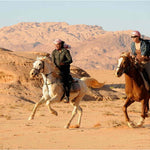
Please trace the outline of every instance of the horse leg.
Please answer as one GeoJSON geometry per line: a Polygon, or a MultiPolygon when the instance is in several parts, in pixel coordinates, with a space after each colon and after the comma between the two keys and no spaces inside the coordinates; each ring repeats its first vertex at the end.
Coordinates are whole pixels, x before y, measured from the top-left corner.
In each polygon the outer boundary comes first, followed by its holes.
{"type": "Polygon", "coordinates": [[[77,106],[74,106],[74,108],[72,112],[72,115],[69,121],[65,127],[63,128],[67,128],[65,129],[69,128],[70,125],[73,119],[77,113],[77,106]]]}
{"type": "Polygon", "coordinates": [[[81,93],[75,98],[73,99],[75,100],[71,101],[71,103],[74,107],[73,112],[72,110],[72,115],[68,123],[65,127],[65,128],[69,128],[70,125],[72,121],[77,113],[78,111],[79,116],[78,120],[78,124],[74,126],[76,127],[74,128],[79,128],[80,127],[82,114],[82,109],[79,105],[80,102],[84,95],[85,94],[81,93]]]}
{"type": "Polygon", "coordinates": [[[142,110],[140,119],[138,123],[137,122],[137,127],[143,127],[141,126],[145,123],[144,122],[146,115],[146,109],[149,109],[147,108],[147,104],[149,100],[150,99],[146,100],[142,100],[141,102],[142,106],[142,110]]]}
{"type": "Polygon", "coordinates": [[[131,101],[128,97],[127,99],[122,109],[123,109],[123,111],[125,115],[125,119],[129,127],[133,128],[134,127],[136,126],[134,125],[133,122],[130,121],[127,111],[127,107],[131,105],[134,101],[131,101]]]}
{"type": "Polygon", "coordinates": [[[82,108],[79,106],[77,107],[79,116],[78,121],[78,126],[77,126],[79,129],[81,122],[82,112],[83,112],[82,108]]]}
{"type": "Polygon", "coordinates": [[[149,101],[148,99],[146,110],[146,116],[144,117],[149,117],[148,113],[149,109],[149,101]]]}
{"type": "MultiPolygon", "coordinates": [[[[79,116],[78,120],[78,124],[72,127],[76,128],[80,128],[81,121],[82,113],[82,108],[79,106],[75,107],[77,108],[75,113],[78,112],[79,116]]],[[[66,127],[65,125],[65,128],[69,128],[69,127],[71,123],[71,122],[75,116],[76,114],[75,115],[73,111],[72,116],[73,116],[69,123],[68,123],[66,127]]]]}
{"type": "Polygon", "coordinates": [[[47,101],[46,104],[47,105],[50,112],[51,113],[57,116],[58,116],[57,110],[56,112],[55,110],[51,108],[50,103],[50,101],[47,101]]]}
{"type": "Polygon", "coordinates": [[[29,118],[27,119],[30,120],[34,119],[34,116],[39,105],[40,105],[45,102],[45,98],[43,97],[42,97],[39,102],[36,103],[29,118]]]}
{"type": "Polygon", "coordinates": [[[58,116],[57,110],[56,112],[55,110],[51,108],[50,104],[56,102],[56,101],[60,101],[62,95],[60,96],[61,95],[56,95],[52,97],[50,98],[52,99],[47,100],[46,105],[47,105],[50,112],[55,115],[58,116]]]}

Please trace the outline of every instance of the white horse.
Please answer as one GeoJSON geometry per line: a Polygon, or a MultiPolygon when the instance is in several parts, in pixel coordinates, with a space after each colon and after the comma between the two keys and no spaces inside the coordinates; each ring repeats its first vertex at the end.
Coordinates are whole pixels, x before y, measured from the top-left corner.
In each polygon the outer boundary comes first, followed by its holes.
{"type": "MultiPolygon", "coordinates": [[[[58,114],[55,110],[51,108],[50,104],[57,101],[61,101],[62,97],[63,97],[64,93],[63,83],[61,81],[60,72],[58,68],[54,65],[49,57],[43,56],[45,57],[40,57],[33,63],[33,67],[31,71],[30,72],[30,77],[32,78],[41,73],[44,81],[43,90],[43,95],[39,102],[36,103],[30,116],[28,120],[34,119],[34,116],[39,105],[43,104],[41,103],[46,103],[51,113],[57,116],[58,114]]],[[[69,121],[66,125],[65,128],[69,128],[71,122],[77,113],[78,112],[79,114],[78,123],[75,128],[79,128],[81,123],[82,109],[79,104],[81,100],[84,96],[89,88],[86,87],[99,88],[103,85],[96,80],[92,78],[88,77],[84,77],[81,79],[75,79],[77,80],[80,87],[80,88],[78,91],[70,93],[70,103],[72,104],[74,108],[72,112],[72,115],[69,121]]]]}

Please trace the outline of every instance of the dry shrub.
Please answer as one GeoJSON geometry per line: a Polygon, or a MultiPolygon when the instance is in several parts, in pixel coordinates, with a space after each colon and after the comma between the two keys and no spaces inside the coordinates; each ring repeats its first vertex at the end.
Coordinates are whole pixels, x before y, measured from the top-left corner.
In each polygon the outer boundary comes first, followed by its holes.
{"type": "Polygon", "coordinates": [[[93,126],[94,128],[98,128],[102,126],[100,125],[102,124],[98,123],[93,126]]]}

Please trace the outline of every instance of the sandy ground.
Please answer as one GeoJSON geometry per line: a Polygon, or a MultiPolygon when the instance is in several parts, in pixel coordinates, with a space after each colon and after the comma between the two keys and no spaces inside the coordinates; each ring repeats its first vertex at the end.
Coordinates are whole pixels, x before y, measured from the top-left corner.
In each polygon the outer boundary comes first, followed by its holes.
{"type": "MultiPolygon", "coordinates": [[[[45,105],[43,105],[39,108],[37,112],[34,120],[30,121],[27,120],[30,114],[34,104],[28,102],[24,103],[22,102],[14,103],[6,96],[6,103],[0,103],[0,149],[133,149],[150,149],[150,120],[148,117],[145,121],[145,125],[141,128],[130,128],[126,125],[123,114],[122,109],[125,100],[121,99],[116,99],[101,101],[81,101],[81,106],[83,109],[83,115],[82,119],[81,128],[77,129],[72,128],[68,129],[64,129],[65,125],[71,116],[72,106],[68,104],[64,104],[63,102],[53,104],[52,106],[58,113],[57,117],[49,113],[49,111],[45,105]]],[[[104,83],[114,90],[114,94],[124,93],[124,77],[120,78],[116,78],[113,71],[109,71],[89,70],[90,75],[99,81],[104,83]]],[[[139,120],[141,109],[140,103],[135,103],[129,107],[128,111],[131,119],[135,122],[139,120]]],[[[72,125],[75,125],[77,120],[77,116],[72,123],[72,125]]]]}

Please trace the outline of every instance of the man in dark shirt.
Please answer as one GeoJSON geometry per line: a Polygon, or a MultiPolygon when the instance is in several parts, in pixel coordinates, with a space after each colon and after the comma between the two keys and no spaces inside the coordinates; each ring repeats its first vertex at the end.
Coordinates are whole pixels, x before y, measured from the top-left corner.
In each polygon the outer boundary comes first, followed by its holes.
{"type": "Polygon", "coordinates": [[[62,78],[62,83],[63,81],[66,97],[66,98],[64,102],[68,103],[69,101],[69,97],[70,93],[71,83],[73,79],[71,75],[70,74],[70,65],[72,62],[72,58],[70,53],[69,50],[65,49],[64,46],[64,41],[60,40],[61,39],[56,39],[54,42],[55,46],[55,50],[53,50],[52,55],[52,60],[53,62],[56,66],[60,70],[62,78]]]}

